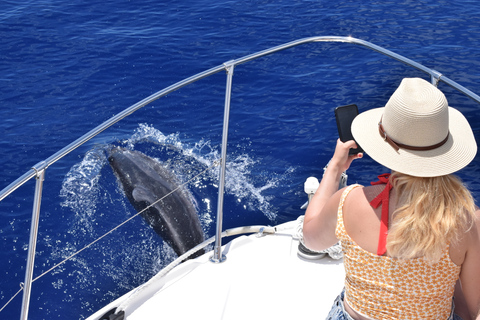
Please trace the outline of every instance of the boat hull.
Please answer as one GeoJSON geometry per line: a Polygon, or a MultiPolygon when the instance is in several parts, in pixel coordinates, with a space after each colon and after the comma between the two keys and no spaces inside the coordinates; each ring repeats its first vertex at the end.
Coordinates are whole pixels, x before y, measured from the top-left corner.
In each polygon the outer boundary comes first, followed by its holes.
{"type": "MultiPolygon", "coordinates": [[[[178,266],[155,284],[150,284],[159,289],[154,293],[146,294],[134,307],[126,305],[126,319],[143,319],[155,317],[183,319],[210,319],[283,318],[315,318],[322,319],[326,317],[336,296],[340,293],[344,284],[344,272],[342,260],[334,260],[328,257],[316,260],[306,259],[297,253],[299,241],[295,235],[297,222],[293,221],[277,226],[276,234],[260,236],[256,234],[238,237],[224,246],[223,251],[227,258],[225,262],[215,264],[210,261],[211,252],[185,262],[178,266]]],[[[88,320],[98,319],[108,311],[126,301],[133,291],[91,316],[88,320]]]]}

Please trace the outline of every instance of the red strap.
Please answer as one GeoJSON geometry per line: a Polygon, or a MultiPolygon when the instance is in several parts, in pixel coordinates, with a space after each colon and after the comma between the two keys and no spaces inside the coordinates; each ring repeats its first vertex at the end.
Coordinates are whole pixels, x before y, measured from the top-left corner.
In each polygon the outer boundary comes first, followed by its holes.
{"type": "Polygon", "coordinates": [[[386,243],[388,232],[389,210],[389,197],[390,191],[392,187],[389,180],[390,174],[381,174],[383,175],[378,176],[379,181],[371,182],[371,186],[372,185],[386,184],[385,189],[376,196],[370,203],[374,208],[378,208],[381,204],[382,206],[380,230],[377,252],[377,255],[382,256],[386,251],[386,243]]]}

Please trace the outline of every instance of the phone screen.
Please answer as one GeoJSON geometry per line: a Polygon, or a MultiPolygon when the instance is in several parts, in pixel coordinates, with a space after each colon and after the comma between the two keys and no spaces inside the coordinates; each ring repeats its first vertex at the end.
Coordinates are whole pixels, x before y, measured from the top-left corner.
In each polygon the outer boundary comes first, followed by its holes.
{"type": "MultiPolygon", "coordinates": [[[[354,119],[358,114],[358,107],[354,104],[343,106],[335,108],[335,114],[339,136],[341,141],[344,142],[351,140],[354,140],[353,136],[351,132],[351,125],[354,119]]],[[[356,154],[364,151],[360,147],[355,149],[350,149],[349,154],[356,154]]]]}

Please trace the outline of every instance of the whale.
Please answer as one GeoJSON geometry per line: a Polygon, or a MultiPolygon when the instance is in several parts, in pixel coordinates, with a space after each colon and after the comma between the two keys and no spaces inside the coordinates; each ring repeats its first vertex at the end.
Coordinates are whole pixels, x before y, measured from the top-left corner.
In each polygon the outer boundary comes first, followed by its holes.
{"type": "MultiPolygon", "coordinates": [[[[113,146],[108,152],[108,161],[128,200],[144,219],[153,229],[175,252],[179,256],[204,241],[204,234],[191,196],[181,185],[178,178],[158,161],[138,151],[113,146]]],[[[203,250],[199,250],[193,257],[203,254],[203,250]]]]}

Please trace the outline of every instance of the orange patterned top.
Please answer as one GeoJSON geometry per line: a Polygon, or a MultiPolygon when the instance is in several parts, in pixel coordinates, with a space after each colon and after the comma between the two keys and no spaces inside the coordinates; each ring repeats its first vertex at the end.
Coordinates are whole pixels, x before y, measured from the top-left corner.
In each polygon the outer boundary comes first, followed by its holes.
{"type": "Polygon", "coordinates": [[[440,261],[436,263],[431,263],[421,258],[401,261],[387,256],[379,256],[363,249],[350,238],[345,229],[343,219],[343,204],[349,192],[360,185],[352,185],[344,191],[338,209],[336,235],[341,242],[344,254],[345,280],[345,298],[349,306],[360,314],[375,319],[447,319],[451,312],[454,287],[459,275],[461,267],[456,265],[450,258],[448,245],[445,250],[440,261]]]}

